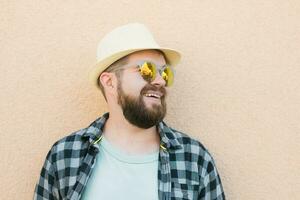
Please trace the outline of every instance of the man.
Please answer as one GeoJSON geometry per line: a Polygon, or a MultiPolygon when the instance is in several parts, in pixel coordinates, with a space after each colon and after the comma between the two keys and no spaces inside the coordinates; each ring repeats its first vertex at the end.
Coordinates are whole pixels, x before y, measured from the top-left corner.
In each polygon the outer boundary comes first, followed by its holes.
{"type": "Polygon", "coordinates": [[[102,91],[107,102],[109,112],[96,120],[89,126],[73,133],[55,143],[48,154],[35,190],[34,199],[70,199],[75,200],[80,199],[97,200],[101,199],[110,200],[128,199],[133,200],[147,200],[196,199],[225,199],[223,189],[219,175],[213,159],[209,153],[202,144],[186,135],[167,126],[163,121],[166,114],[166,98],[168,87],[172,85],[174,79],[173,66],[179,62],[180,54],[174,50],[160,47],[153,38],[149,30],[143,24],[133,23],[116,28],[105,36],[99,44],[97,54],[97,63],[90,72],[90,81],[102,91]]]}

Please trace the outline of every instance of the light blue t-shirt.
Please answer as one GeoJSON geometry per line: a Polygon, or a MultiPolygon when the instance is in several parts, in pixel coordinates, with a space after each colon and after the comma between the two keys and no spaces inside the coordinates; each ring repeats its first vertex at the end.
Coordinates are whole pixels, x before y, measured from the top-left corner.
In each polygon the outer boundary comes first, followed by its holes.
{"type": "Polygon", "coordinates": [[[96,158],[95,166],[86,186],[81,199],[86,200],[158,200],[158,180],[157,176],[158,168],[158,157],[159,153],[158,151],[154,153],[145,155],[129,155],[123,152],[119,149],[113,146],[103,137],[100,143],[99,153],[96,158]]]}

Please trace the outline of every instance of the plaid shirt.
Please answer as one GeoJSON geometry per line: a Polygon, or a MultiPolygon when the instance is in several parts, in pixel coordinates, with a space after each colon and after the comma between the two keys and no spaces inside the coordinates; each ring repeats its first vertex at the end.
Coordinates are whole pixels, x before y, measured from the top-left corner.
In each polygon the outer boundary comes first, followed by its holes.
{"type": "MultiPolygon", "coordinates": [[[[201,143],[167,126],[164,122],[160,122],[157,127],[161,140],[159,155],[158,178],[158,194],[160,200],[198,199],[203,200],[224,200],[225,196],[219,175],[213,159],[209,152],[201,143]]],[[[58,199],[79,200],[81,196],[94,167],[96,160],[96,156],[99,151],[99,145],[96,145],[100,140],[105,122],[109,115],[108,113],[94,121],[91,125],[72,134],[56,142],[48,153],[41,172],[34,194],[34,200],[46,200],[44,199],[54,200],[58,199]]]]}

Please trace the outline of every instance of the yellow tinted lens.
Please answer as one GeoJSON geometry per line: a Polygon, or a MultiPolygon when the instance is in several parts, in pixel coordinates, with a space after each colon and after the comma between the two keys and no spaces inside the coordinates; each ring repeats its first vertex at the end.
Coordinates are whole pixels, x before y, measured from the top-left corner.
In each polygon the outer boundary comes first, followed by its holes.
{"type": "Polygon", "coordinates": [[[147,81],[149,81],[149,82],[154,80],[156,72],[156,69],[154,65],[153,64],[148,62],[144,62],[141,66],[140,69],[140,73],[143,78],[147,81]]]}
{"type": "Polygon", "coordinates": [[[166,81],[166,86],[171,86],[173,83],[174,78],[174,74],[170,67],[168,66],[166,67],[165,67],[161,75],[164,80],[166,81]]]}

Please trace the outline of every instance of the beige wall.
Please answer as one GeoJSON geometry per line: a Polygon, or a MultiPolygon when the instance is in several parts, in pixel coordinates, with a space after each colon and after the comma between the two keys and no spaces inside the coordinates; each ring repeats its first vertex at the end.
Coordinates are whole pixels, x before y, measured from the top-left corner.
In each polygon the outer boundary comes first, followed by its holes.
{"type": "Polygon", "coordinates": [[[133,0],[103,1],[8,1],[0,2],[0,95],[1,110],[0,121],[1,133],[0,148],[1,152],[0,173],[0,199],[31,199],[34,187],[46,154],[52,144],[61,137],[86,126],[105,111],[106,107],[100,92],[91,88],[86,78],[88,69],[95,62],[96,44],[106,32],[119,25],[136,21],[147,24],[161,44],[181,50],[183,58],[177,69],[176,82],[168,99],[168,123],[198,139],[209,149],[216,161],[228,200],[241,200],[300,199],[300,122],[300,2],[296,0],[253,0],[227,1],[205,0],[184,1],[158,0],[147,1],[133,0]]]}

